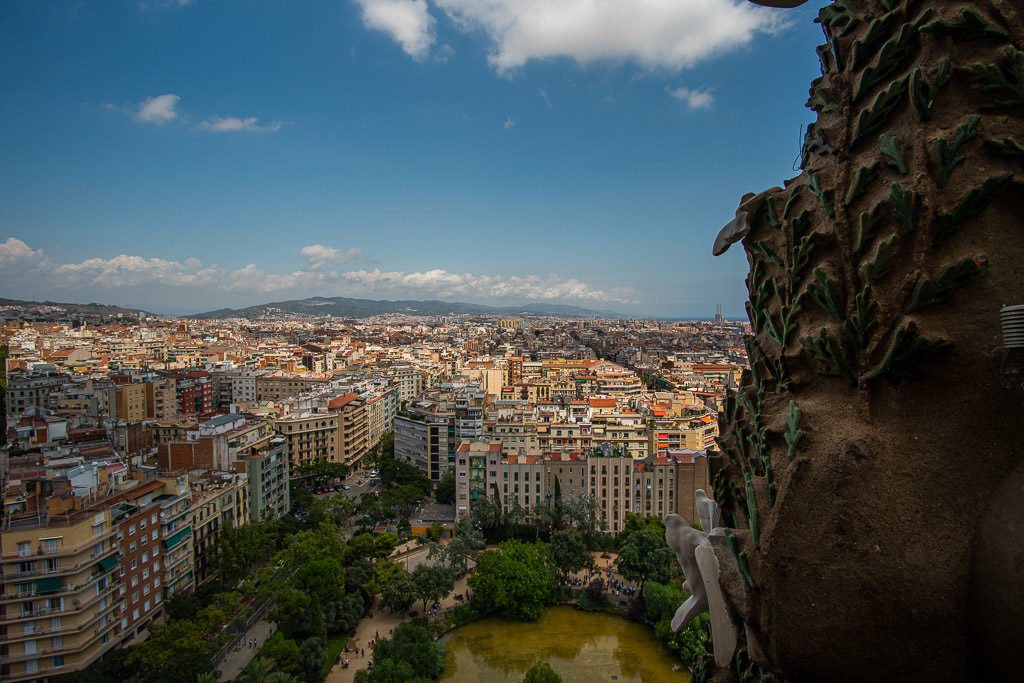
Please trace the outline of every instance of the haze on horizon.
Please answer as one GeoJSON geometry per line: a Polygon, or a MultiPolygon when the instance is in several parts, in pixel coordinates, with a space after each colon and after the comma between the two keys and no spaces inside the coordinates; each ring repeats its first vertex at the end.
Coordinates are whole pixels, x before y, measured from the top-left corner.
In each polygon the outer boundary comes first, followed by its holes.
{"type": "Polygon", "coordinates": [[[733,0],[649,0],[626,7],[614,0],[492,0],[322,0],[305,3],[259,0],[243,5],[202,0],[86,1],[0,4],[0,145],[0,296],[19,299],[110,303],[176,315],[314,296],[455,301],[502,306],[541,302],[661,317],[708,318],[720,301],[727,317],[743,317],[745,261],[740,249],[712,258],[711,244],[745,192],[766,189],[793,175],[802,129],[814,116],[802,106],[818,68],[813,48],[822,38],[812,20],[823,0],[784,12],[733,0]]]}

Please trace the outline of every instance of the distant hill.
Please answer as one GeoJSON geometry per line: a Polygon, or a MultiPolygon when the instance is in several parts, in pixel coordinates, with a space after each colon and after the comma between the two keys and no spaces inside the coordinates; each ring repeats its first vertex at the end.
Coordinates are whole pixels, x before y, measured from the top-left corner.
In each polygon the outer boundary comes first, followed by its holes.
{"type": "Polygon", "coordinates": [[[142,309],[126,308],[114,305],[94,303],[82,304],[45,301],[39,302],[0,298],[0,307],[9,307],[17,309],[23,313],[33,313],[42,317],[50,318],[59,317],[62,313],[66,315],[89,316],[117,316],[136,317],[140,315],[148,317],[161,317],[142,309]]]}
{"type": "Polygon", "coordinates": [[[236,318],[256,319],[268,316],[275,317],[286,317],[293,315],[327,316],[360,318],[389,313],[431,316],[468,314],[513,315],[520,314],[559,317],[621,317],[617,313],[606,311],[597,311],[575,306],[540,303],[531,303],[513,307],[496,307],[477,304],[455,302],[407,300],[395,301],[362,299],[313,297],[306,299],[275,302],[238,309],[221,309],[185,317],[197,319],[213,319],[236,318]]]}

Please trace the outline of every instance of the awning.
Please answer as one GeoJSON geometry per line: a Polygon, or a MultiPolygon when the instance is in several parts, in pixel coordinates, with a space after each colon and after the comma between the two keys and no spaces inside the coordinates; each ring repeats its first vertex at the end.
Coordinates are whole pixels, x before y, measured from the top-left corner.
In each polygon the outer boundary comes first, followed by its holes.
{"type": "Polygon", "coordinates": [[[107,557],[106,557],[99,562],[100,570],[105,573],[115,567],[118,563],[117,554],[113,554],[107,557]]]}
{"type": "Polygon", "coordinates": [[[191,532],[191,528],[187,528],[169,537],[165,541],[165,548],[169,550],[173,548],[186,538],[191,532]]]}
{"type": "Polygon", "coordinates": [[[57,592],[61,589],[62,583],[61,577],[47,577],[38,580],[36,590],[37,594],[45,594],[57,592]]]}

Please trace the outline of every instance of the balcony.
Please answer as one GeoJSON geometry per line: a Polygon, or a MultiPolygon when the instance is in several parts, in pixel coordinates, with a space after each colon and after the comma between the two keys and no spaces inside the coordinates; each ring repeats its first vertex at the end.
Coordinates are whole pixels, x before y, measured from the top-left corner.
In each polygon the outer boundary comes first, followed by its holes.
{"type": "MultiPolygon", "coordinates": [[[[105,588],[96,594],[90,595],[86,601],[78,598],[73,598],[65,602],[63,606],[54,608],[33,606],[32,610],[28,612],[19,610],[0,619],[0,623],[7,623],[52,616],[65,616],[79,613],[89,608],[102,598],[110,595],[119,587],[119,582],[113,581],[105,588]]],[[[113,604],[103,610],[109,609],[113,604]]]]}
{"type": "Polygon", "coordinates": [[[50,551],[46,551],[42,545],[38,546],[35,551],[28,554],[15,553],[11,553],[4,555],[0,559],[5,562],[12,561],[20,561],[37,560],[41,558],[49,558],[75,555],[92,546],[111,537],[116,534],[116,529],[111,527],[111,530],[97,536],[92,536],[88,540],[73,546],[66,546],[62,545],[58,546],[56,550],[50,551]]]}

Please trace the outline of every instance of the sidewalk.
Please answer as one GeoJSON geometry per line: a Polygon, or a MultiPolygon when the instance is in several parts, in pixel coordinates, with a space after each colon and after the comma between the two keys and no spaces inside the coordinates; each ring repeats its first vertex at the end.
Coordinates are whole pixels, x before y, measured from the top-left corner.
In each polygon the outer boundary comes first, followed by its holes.
{"type": "MultiPolygon", "coordinates": [[[[356,670],[365,669],[372,658],[372,651],[369,642],[375,639],[377,635],[384,639],[389,638],[392,630],[400,624],[411,620],[407,613],[393,614],[387,609],[379,606],[376,597],[372,609],[373,617],[367,617],[361,620],[353,637],[364,655],[360,653],[341,653],[341,661],[347,656],[350,661],[349,667],[344,669],[339,661],[333,666],[326,679],[326,683],[350,683],[354,680],[356,670]]],[[[442,612],[461,603],[457,603],[454,598],[454,593],[467,594],[467,578],[457,579],[452,593],[441,600],[442,612]]],[[[418,611],[422,610],[422,601],[417,601],[412,608],[418,611]]],[[[426,546],[421,548],[425,558],[426,546]]],[[[411,555],[419,555],[414,548],[411,555]]],[[[404,558],[406,553],[395,553],[404,558]]],[[[404,544],[395,550],[401,549],[404,544]]]]}
{"type": "Polygon", "coordinates": [[[277,628],[274,624],[265,619],[255,623],[242,640],[237,648],[230,652],[226,658],[219,665],[219,681],[231,681],[238,675],[258,652],[258,648],[264,644],[268,638],[277,628]],[[257,641],[257,648],[248,647],[248,642],[255,637],[257,641]]]}

